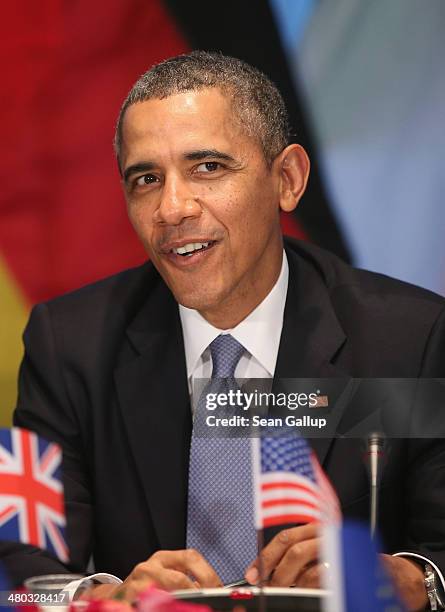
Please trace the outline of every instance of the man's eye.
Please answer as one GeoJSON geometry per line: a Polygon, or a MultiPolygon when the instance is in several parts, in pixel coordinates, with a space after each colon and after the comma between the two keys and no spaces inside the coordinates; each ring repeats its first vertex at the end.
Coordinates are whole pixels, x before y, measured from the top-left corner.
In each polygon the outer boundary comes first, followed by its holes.
{"type": "Polygon", "coordinates": [[[209,173],[213,172],[219,169],[221,165],[217,162],[205,162],[198,165],[197,170],[198,172],[209,173]]]}
{"type": "Polygon", "coordinates": [[[156,182],[159,179],[155,176],[150,174],[147,174],[137,178],[135,182],[137,186],[142,186],[151,184],[156,182]]]}

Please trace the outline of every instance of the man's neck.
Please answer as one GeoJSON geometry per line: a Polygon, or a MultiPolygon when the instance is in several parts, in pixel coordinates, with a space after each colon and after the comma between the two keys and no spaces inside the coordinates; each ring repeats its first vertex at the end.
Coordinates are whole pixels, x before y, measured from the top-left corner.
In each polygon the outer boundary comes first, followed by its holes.
{"type": "Polygon", "coordinates": [[[199,311],[202,317],[209,323],[215,327],[222,330],[233,329],[254,311],[270,293],[277,282],[281,272],[283,260],[281,255],[281,259],[270,282],[264,287],[259,288],[253,287],[230,300],[226,303],[218,306],[218,310],[199,311]]]}

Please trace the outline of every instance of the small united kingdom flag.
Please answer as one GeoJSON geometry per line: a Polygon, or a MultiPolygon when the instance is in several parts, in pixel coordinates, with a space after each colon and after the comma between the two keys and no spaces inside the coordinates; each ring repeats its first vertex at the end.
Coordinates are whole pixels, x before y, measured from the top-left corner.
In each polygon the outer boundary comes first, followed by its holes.
{"type": "Polygon", "coordinates": [[[62,452],[57,444],[48,442],[34,433],[20,428],[0,429],[0,540],[9,541],[17,541],[49,550],[63,562],[68,562],[68,550],[65,537],[66,520],[64,510],[63,488],[61,480],[61,470],[62,452]]]}

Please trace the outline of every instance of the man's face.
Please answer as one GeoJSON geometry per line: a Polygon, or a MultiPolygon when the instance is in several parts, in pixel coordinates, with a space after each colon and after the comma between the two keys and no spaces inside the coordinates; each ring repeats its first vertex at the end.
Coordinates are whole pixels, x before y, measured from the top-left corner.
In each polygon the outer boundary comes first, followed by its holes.
{"type": "Polygon", "coordinates": [[[138,103],[129,107],[124,118],[121,161],[130,220],[153,262],[179,303],[198,310],[210,321],[223,324],[225,312],[234,325],[245,316],[267,295],[276,280],[281,264],[281,235],[279,222],[280,190],[280,172],[267,166],[260,144],[243,130],[233,113],[229,100],[216,87],[138,103]]]}

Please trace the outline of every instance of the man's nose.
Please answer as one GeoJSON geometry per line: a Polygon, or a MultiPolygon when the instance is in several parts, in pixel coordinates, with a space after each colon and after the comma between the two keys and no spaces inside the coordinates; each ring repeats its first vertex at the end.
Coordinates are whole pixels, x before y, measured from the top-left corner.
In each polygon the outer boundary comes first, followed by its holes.
{"type": "Polygon", "coordinates": [[[156,223],[164,223],[170,225],[178,225],[185,219],[199,217],[202,211],[200,205],[184,180],[177,178],[166,179],[163,187],[159,206],[155,212],[154,219],[156,223]]]}

